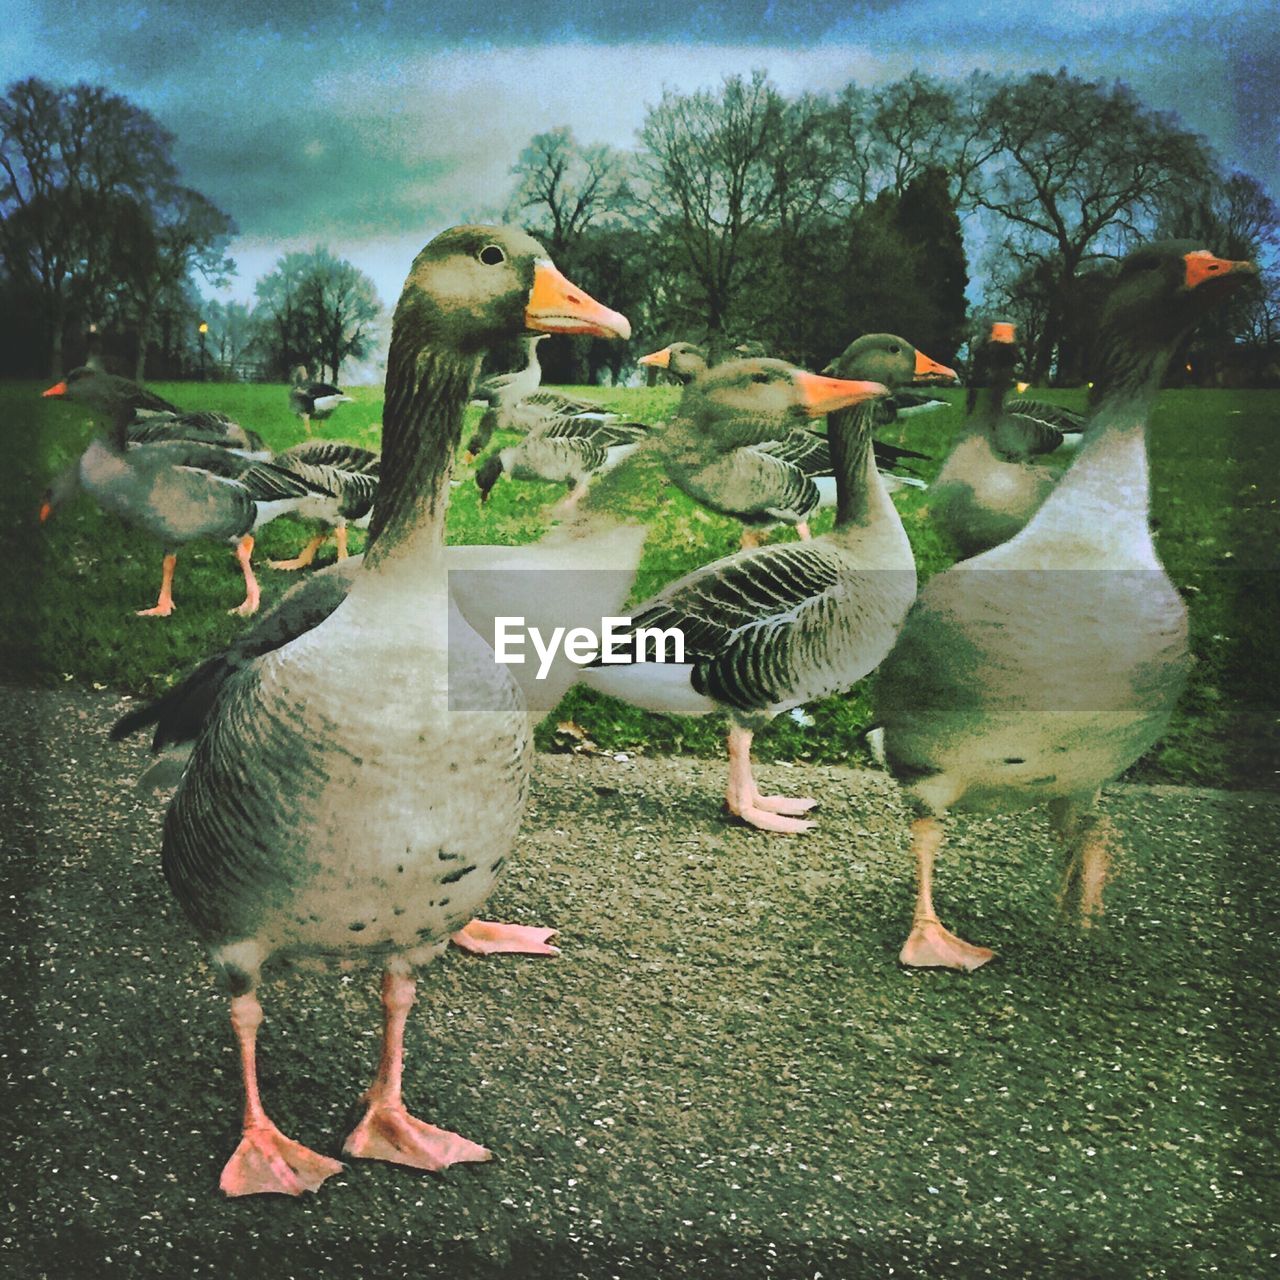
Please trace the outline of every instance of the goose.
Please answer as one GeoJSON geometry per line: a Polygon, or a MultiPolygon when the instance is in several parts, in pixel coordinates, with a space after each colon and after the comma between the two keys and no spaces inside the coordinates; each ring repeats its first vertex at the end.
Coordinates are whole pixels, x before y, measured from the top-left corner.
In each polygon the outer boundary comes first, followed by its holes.
{"type": "MultiPolygon", "coordinates": [[[[809,538],[807,519],[822,502],[818,485],[786,458],[774,456],[768,449],[810,420],[828,413],[832,395],[843,405],[849,392],[846,383],[810,374],[780,360],[754,358],[725,361],[708,369],[686,386],[676,413],[656,438],[668,479],[701,505],[737,518],[749,526],[782,522],[796,526],[801,538],[809,538]]],[[[881,383],[862,382],[864,398],[883,393],[881,383]]],[[[756,545],[749,528],[744,534],[743,547],[756,545]]]]}
{"type": "Polygon", "coordinates": [[[470,461],[483,452],[496,429],[532,434],[545,431],[551,425],[565,421],[578,422],[588,425],[619,421],[619,415],[605,409],[601,404],[547,388],[540,388],[516,402],[487,406],[475,431],[467,443],[465,460],[470,461]]]}
{"type": "Polygon", "coordinates": [[[1252,264],[1219,259],[1192,242],[1165,242],[1136,249],[1121,265],[1096,328],[1100,361],[1090,399],[1085,439],[1071,468],[1023,529],[1010,539],[929,579],[874,685],[879,749],[916,810],[911,835],[918,880],[913,926],[900,958],[905,965],[976,969],[994,954],[943,929],[933,906],[932,875],[947,812],[963,808],[1014,811],[1046,801],[1069,854],[1062,898],[1078,894],[1082,924],[1100,913],[1113,834],[1095,806],[1100,789],[1142,755],[1164,733],[1189,668],[1186,608],[1159,561],[1150,530],[1145,429],[1170,358],[1193,327],[1234,285],[1257,274],[1252,264]],[[1069,638],[1071,661],[1062,662],[1063,638],[1069,638]]]}
{"type": "Polygon", "coordinates": [[[676,342],[639,358],[638,365],[663,369],[679,383],[686,385],[708,368],[708,360],[705,350],[696,344],[685,342],[676,342]]]}
{"type": "MultiPolygon", "coordinates": [[[[840,493],[834,530],[813,540],[738,551],[682,577],[633,611],[631,633],[677,631],[683,638],[682,660],[616,661],[585,668],[582,680],[592,688],[648,710],[695,716],[722,710],[729,715],[727,809],[742,821],[764,831],[798,835],[815,825],[802,817],[816,802],[812,799],[760,795],[753,776],[750,751],[754,733],[773,717],[813,699],[846,690],[873,669],[888,650],[915,595],[916,577],[911,546],[874,463],[870,440],[877,405],[867,397],[866,382],[822,379],[826,410],[832,412],[830,439],[840,493]]],[[[792,395],[803,404],[805,384],[792,380],[792,395]]]]}
{"type": "MultiPolygon", "coordinates": [[[[898,335],[872,332],[857,339],[838,357],[826,366],[825,372],[834,377],[876,380],[889,388],[890,394],[878,400],[878,428],[900,418],[949,404],[936,397],[916,397],[910,385],[918,380],[956,380],[955,371],[929,357],[898,335]]],[[[787,440],[770,447],[770,451],[793,462],[816,482],[822,505],[834,505],[835,487],[825,441],[810,431],[799,431],[787,440]]],[[[914,474],[902,474],[892,468],[910,471],[905,459],[929,460],[925,453],[873,439],[873,451],[887,491],[893,493],[907,487],[927,489],[925,482],[914,474]]]]}
{"type": "Polygon", "coordinates": [[[893,334],[871,333],[859,337],[849,344],[841,354],[828,363],[822,372],[835,377],[871,376],[852,372],[867,367],[867,362],[880,363],[890,372],[893,380],[886,382],[892,393],[892,418],[903,419],[949,407],[950,401],[910,385],[937,381],[954,383],[958,377],[953,370],[918,351],[904,339],[893,334]]]}
{"type": "Polygon", "coordinates": [[[515,406],[540,387],[541,369],[537,353],[537,345],[551,335],[545,334],[527,334],[518,339],[525,356],[525,365],[517,370],[492,375],[481,380],[472,394],[472,403],[478,403],[497,408],[515,406]]]}
{"type": "Polygon", "coordinates": [[[352,398],[342,393],[338,387],[327,383],[310,380],[306,365],[298,365],[293,371],[289,395],[290,408],[301,420],[306,434],[310,434],[312,419],[321,420],[328,418],[341,404],[353,402],[352,398]]]}
{"type": "Polygon", "coordinates": [[[271,454],[259,434],[245,428],[223,413],[209,410],[186,411],[133,380],[107,373],[100,363],[89,363],[70,371],[63,381],[76,392],[70,397],[90,404],[103,416],[113,422],[123,421],[127,441],[136,445],[181,440],[220,446],[255,460],[270,461],[271,454]]]}
{"type": "MultiPolygon", "coordinates": [[[[260,590],[251,563],[255,532],[273,518],[297,509],[314,494],[303,480],[272,464],[240,458],[216,446],[181,440],[130,446],[118,405],[115,423],[94,439],[72,466],[55,479],[45,494],[38,514],[42,523],[78,489],[86,490],[102,509],[159,541],[164,548],[161,588],[155,606],[137,611],[138,616],[168,617],[176,607],[172,592],[178,546],[205,539],[231,542],[244,579],[245,599],[230,612],[247,617],[259,608],[260,590]]],[[[98,408],[99,385],[95,380],[69,377],[42,392],[45,398],[71,398],[98,408]]]]}
{"type": "Polygon", "coordinates": [[[1059,479],[1054,472],[1026,461],[1027,451],[1014,442],[1028,440],[1030,433],[1028,420],[1013,420],[1004,410],[1005,396],[1013,383],[1019,358],[1011,325],[997,323],[975,352],[969,386],[965,427],[934,481],[932,511],[938,523],[964,557],[973,556],[1015,536],[1047,498],[1059,479]]]}
{"type": "Polygon", "coordinates": [[[435,957],[488,895],[514,841],[525,798],[531,751],[527,716],[512,678],[449,603],[442,535],[450,472],[468,399],[485,349],[527,329],[627,338],[629,322],[573,286],[551,265],[541,244],[517,229],[467,226],[440,233],[415,258],[395,312],[387,370],[381,482],[364,563],[343,602],[317,626],[252,662],[222,686],[164,818],[162,861],[167,881],[230,991],[232,1024],[240,1052],[245,1103],[241,1142],[219,1178],[227,1195],[315,1190],[342,1165],[285,1137],[268,1117],[259,1096],[255,1053],[262,1011],[256,992],[262,967],[275,954],[368,955],[383,963],[383,1049],[362,1119],[343,1145],[345,1154],[433,1170],[490,1157],[486,1148],[410,1116],[401,1096],[404,1029],[420,967],[435,957]]]}
{"type": "Polygon", "coordinates": [[[596,417],[576,417],[551,420],[516,444],[497,451],[482,461],[476,470],[475,479],[482,503],[487,502],[494,485],[504,473],[516,480],[541,480],[570,485],[569,494],[559,508],[561,515],[573,510],[594,476],[611,469],[636,450],[648,432],[647,425],[639,422],[603,421],[596,417]]]}
{"type": "Polygon", "coordinates": [[[377,491],[380,458],[376,452],[348,442],[309,439],[282,451],[275,459],[276,464],[298,475],[314,487],[317,498],[295,514],[319,520],[329,527],[312,537],[294,558],[269,561],[274,569],[292,571],[308,567],[332,530],[335,538],[338,560],[348,557],[347,527],[368,528],[377,491]]]}

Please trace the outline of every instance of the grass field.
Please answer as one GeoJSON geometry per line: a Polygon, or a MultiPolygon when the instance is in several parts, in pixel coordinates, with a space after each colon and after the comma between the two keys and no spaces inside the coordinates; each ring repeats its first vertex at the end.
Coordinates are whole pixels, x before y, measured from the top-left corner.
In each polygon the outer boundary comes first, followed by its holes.
{"type": "MultiPolygon", "coordinates": [[[[1180,390],[1161,395],[1150,436],[1154,522],[1162,558],[1190,606],[1196,668],[1170,733],[1130,774],[1142,780],[1256,787],[1276,785],[1277,709],[1274,674],[1280,486],[1277,439],[1280,399],[1277,393],[1180,390]]],[[[181,554],[175,586],[178,609],[169,620],[135,618],[133,610],[155,602],[161,552],[80,498],[41,528],[34,519],[39,496],[50,477],[73,460],[92,432],[79,406],[42,400],[35,382],[0,385],[1,433],[12,470],[0,500],[11,537],[1,641],[4,665],[28,682],[80,680],[137,694],[157,693],[246,624],[225,611],[241,599],[241,582],[229,550],[211,543],[181,554]]],[[[667,483],[654,467],[637,466],[619,471],[598,486],[599,499],[618,511],[654,513],[639,582],[644,592],[735,548],[741,526],[700,509],[667,483]]],[[[552,745],[556,721],[572,717],[603,750],[716,753],[722,749],[719,721],[656,717],[577,689],[539,731],[542,746],[552,745]]],[[[467,467],[459,464],[449,520],[450,541],[517,543],[537,538],[561,490],[551,485],[500,483],[482,510],[467,467]]],[[[870,714],[864,687],[808,708],[816,723],[807,729],[784,716],[758,738],[758,757],[829,762],[861,759],[870,714]]],[[[302,436],[281,386],[157,384],[155,390],[185,406],[221,409],[259,432],[278,450],[302,436]]],[[[955,559],[929,518],[929,494],[908,492],[897,498],[923,579],[955,559]]],[[[941,463],[962,410],[952,407],[887,430],[884,438],[932,453],[923,470],[928,479],[941,463]]],[[[297,577],[265,567],[267,558],[291,555],[311,532],[301,522],[282,518],[263,530],[257,555],[265,605],[277,598],[297,577]]],[[[355,402],[318,427],[317,434],[378,447],[381,388],[355,388],[355,402]]],[[[659,422],[679,400],[676,387],[580,390],[633,417],[659,422]]],[[[1050,396],[1077,407],[1084,393],[1067,390],[1050,396]]],[[[1071,662],[1072,637],[1058,637],[1063,662],[1071,662]]]]}

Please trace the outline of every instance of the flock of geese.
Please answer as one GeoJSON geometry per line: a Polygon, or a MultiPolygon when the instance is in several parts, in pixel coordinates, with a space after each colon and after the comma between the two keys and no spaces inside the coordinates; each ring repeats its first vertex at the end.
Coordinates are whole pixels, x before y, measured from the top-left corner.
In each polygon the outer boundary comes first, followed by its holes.
{"type": "MultiPolygon", "coordinates": [[[[464,226],[436,236],[415,259],[395,312],[386,379],[381,456],[319,440],[268,458],[253,434],[213,414],[185,426],[176,408],[96,369],[78,370],[45,394],[82,400],[108,425],[45,496],[42,517],[78,486],[165,546],[159,613],[170,612],[176,547],[200,537],[232,544],[246,580],[245,614],[258,606],[250,560],[254,531],[282,510],[302,512],[335,531],[368,521],[368,549],[306,577],[239,637],[157,701],[120,721],[115,737],[151,725],[176,787],[164,822],[163,867],[170,886],[228,988],[245,1089],[242,1140],[220,1177],[227,1195],[314,1190],[342,1165],[282,1135],[260,1101],[255,1061],[259,973],[273,954],[368,955],[382,961],[385,1022],[380,1064],[344,1153],[430,1169],[490,1158],[486,1149],[410,1115],[400,1095],[404,1029],[419,969],[452,942],[478,953],[554,954],[551,931],[476,920],[517,837],[532,763],[530,724],[578,680],[646,709],[729,717],[727,808],[765,832],[802,833],[814,798],[761,795],[751,772],[751,736],[772,717],[877,672],[875,748],[911,800],[918,894],[904,964],[974,969],[993,955],[945,930],[934,910],[931,876],[947,813],[963,808],[1011,811],[1047,801],[1069,854],[1066,882],[1086,924],[1101,908],[1111,842],[1097,793],[1161,736],[1188,669],[1186,609],[1160,565],[1149,530],[1145,430],[1154,399],[1179,342],[1253,268],[1185,242],[1148,245],[1125,259],[1096,325],[1101,356],[1083,420],[1008,398],[1017,362],[1011,327],[996,324],[974,354],[966,427],[933,487],[937,516],[968,556],[918,589],[912,554],[883,469],[910,459],[875,442],[878,427],[928,403],[911,383],[955,377],[897,336],[862,337],[820,376],[759,356],[712,363],[687,343],[644,357],[687,383],[675,418],[654,430],[540,389],[535,344],[551,332],[628,339],[630,323],[564,278],[534,239],[514,228],[464,226]],[[489,643],[497,615],[523,615],[530,625],[593,626],[623,608],[644,547],[645,524],[583,494],[591,477],[619,462],[617,451],[653,452],[683,492],[744,522],[744,547],[685,576],[631,610],[633,627],[680,628],[684,662],[553,663],[544,681],[497,663],[489,643]],[[524,428],[524,441],[481,462],[478,483],[548,474],[571,485],[562,520],[539,542],[519,547],[446,546],[445,513],[468,402],[478,395],[486,407],[471,453],[482,454],[494,429],[524,428]],[[526,368],[476,384],[486,351],[521,337],[526,368]],[[769,522],[794,525],[799,539],[754,546],[751,531],[769,522]],[[1078,445],[1060,480],[1030,460],[1078,445]],[[812,538],[806,522],[824,501],[835,506],[834,528],[812,538]]],[[[322,532],[288,566],[309,564],[322,532]]]]}

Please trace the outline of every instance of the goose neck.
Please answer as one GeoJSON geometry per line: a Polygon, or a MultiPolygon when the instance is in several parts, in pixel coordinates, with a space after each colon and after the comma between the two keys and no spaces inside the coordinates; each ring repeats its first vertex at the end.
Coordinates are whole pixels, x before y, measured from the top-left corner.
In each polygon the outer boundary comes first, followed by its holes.
{"type": "Polygon", "coordinates": [[[837,530],[864,526],[873,519],[878,507],[877,498],[885,494],[875,465],[872,444],[872,428],[878,401],[873,399],[828,416],[828,435],[837,495],[835,523],[837,530]]]}
{"type": "Polygon", "coordinates": [[[379,488],[371,519],[366,564],[369,568],[383,567],[393,561],[441,558],[452,461],[460,438],[465,408],[478,374],[480,358],[393,340],[388,360],[383,426],[383,445],[379,488]]]}

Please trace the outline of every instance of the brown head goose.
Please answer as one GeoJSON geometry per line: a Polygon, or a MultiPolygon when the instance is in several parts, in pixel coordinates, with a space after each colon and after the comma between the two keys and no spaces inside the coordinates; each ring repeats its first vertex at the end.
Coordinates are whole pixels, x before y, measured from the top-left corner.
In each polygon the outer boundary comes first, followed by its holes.
{"type": "Polygon", "coordinates": [[[166,816],[162,864],[171,887],[228,985],[245,1091],[243,1138],[220,1180],[228,1195],[314,1190],[341,1165],[282,1136],[264,1111],[258,1091],[254,1043],[263,1014],[255,993],[262,967],[274,954],[367,955],[383,964],[384,1046],[363,1119],[344,1145],[346,1153],[431,1169],[489,1157],[484,1148],[411,1117],[400,1098],[403,1034],[418,967],[432,959],[489,894],[514,840],[524,801],[530,757],[529,723],[513,680],[449,603],[443,537],[451,464],[484,350],[527,329],[627,337],[628,322],[572,286],[553,268],[539,243],[514,228],[458,227],[437,236],[415,259],[396,309],[387,368],[381,482],[363,565],[341,605],[305,634],[251,663],[223,686],[166,816]],[[486,803],[476,806],[467,778],[481,788],[486,803]]]}
{"type": "MultiPolygon", "coordinates": [[[[948,407],[950,401],[918,389],[920,384],[953,383],[958,379],[954,370],[934,360],[897,335],[882,333],[861,335],[825,367],[823,372],[837,377],[876,377],[875,373],[860,372],[865,369],[879,370],[887,376],[878,379],[891,389],[892,419],[902,419],[948,407]]],[[[878,456],[883,466],[889,457],[881,452],[878,456]]]]}
{"type": "MultiPolygon", "coordinates": [[[[683,661],[612,662],[584,670],[583,680],[591,687],[646,709],[695,716],[719,710],[729,714],[729,776],[725,800],[730,812],[752,826],[773,832],[800,833],[814,825],[801,817],[815,801],[760,795],[752,775],[750,750],[753,734],[773,717],[813,699],[845,690],[873,669],[889,649],[916,592],[913,552],[875,466],[870,441],[877,410],[863,382],[823,379],[827,409],[859,405],[831,420],[831,449],[840,492],[834,530],[818,539],[740,551],[688,574],[633,611],[632,631],[677,629],[683,636],[683,661]]],[[[801,401],[803,384],[791,382],[792,395],[801,401]]]]}
{"type": "Polygon", "coordinates": [[[686,385],[708,368],[708,358],[704,348],[690,342],[676,342],[639,358],[638,364],[648,367],[663,369],[678,382],[686,385]]]}
{"type": "Polygon", "coordinates": [[[232,543],[245,581],[245,600],[232,611],[243,616],[254,613],[259,605],[259,588],[251,563],[255,531],[270,520],[300,507],[313,493],[303,480],[269,463],[251,461],[215,446],[180,440],[131,446],[116,401],[99,402],[100,383],[96,377],[78,378],[73,375],[44,391],[44,397],[76,399],[117,414],[114,424],[90,443],[76,463],[53,483],[41,506],[41,521],[78,489],[85,489],[101,508],[159,541],[164,548],[161,589],[155,607],[138,611],[140,616],[169,616],[175,607],[172,590],[178,547],[194,540],[218,540],[232,543]]]}
{"type": "Polygon", "coordinates": [[[1192,243],[1150,245],[1131,253],[1121,266],[1098,324],[1099,363],[1084,440],[1074,464],[1024,528],[1009,540],[932,578],[912,608],[896,646],[880,668],[875,693],[883,755],[917,809],[912,831],[919,878],[914,926],[901,955],[904,964],[974,969],[994,953],[966,942],[941,927],[932,902],[932,869],[943,835],[941,818],[954,807],[1014,810],[1047,801],[1070,854],[1064,891],[1078,892],[1085,923],[1101,909],[1112,837],[1095,807],[1099,789],[1145,752],[1162,735],[1181,690],[1188,665],[1186,608],[1158,560],[1148,521],[1147,419],[1169,362],[1180,341],[1232,285],[1256,273],[1251,264],[1218,259],[1192,243]],[[1070,646],[1071,661],[1062,662],[1063,642],[1070,646]]]}
{"type": "MultiPolygon", "coordinates": [[[[776,456],[769,449],[811,420],[829,413],[833,404],[848,404],[849,383],[813,375],[780,360],[753,358],[727,361],[710,368],[687,385],[675,416],[667,422],[656,440],[668,477],[686,494],[706,507],[737,518],[749,526],[780,522],[797,526],[802,538],[808,538],[807,519],[823,501],[819,486],[788,458],[776,456]]],[[[884,393],[881,383],[863,381],[863,399],[884,393]]]]}
{"type": "Polygon", "coordinates": [[[353,402],[351,398],[340,391],[339,387],[323,382],[310,380],[307,368],[300,364],[294,369],[289,394],[290,409],[301,419],[305,432],[310,433],[312,419],[321,420],[328,418],[341,404],[353,402]]]}

